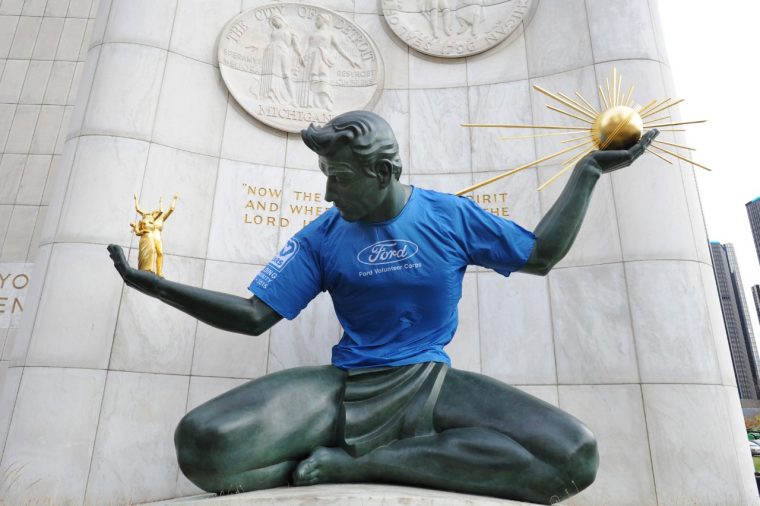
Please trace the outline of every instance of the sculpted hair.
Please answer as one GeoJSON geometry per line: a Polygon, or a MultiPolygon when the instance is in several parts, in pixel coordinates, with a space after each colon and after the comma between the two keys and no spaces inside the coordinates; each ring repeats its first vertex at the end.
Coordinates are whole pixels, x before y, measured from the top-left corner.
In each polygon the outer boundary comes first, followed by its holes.
{"type": "Polygon", "coordinates": [[[302,138],[307,147],[319,155],[328,157],[344,146],[349,147],[364,171],[371,175],[375,174],[374,166],[380,162],[386,162],[390,164],[395,178],[399,179],[402,169],[398,145],[394,134],[390,126],[383,118],[376,114],[368,111],[352,111],[337,116],[322,127],[318,127],[312,124],[306,129],[301,131],[302,138]]]}

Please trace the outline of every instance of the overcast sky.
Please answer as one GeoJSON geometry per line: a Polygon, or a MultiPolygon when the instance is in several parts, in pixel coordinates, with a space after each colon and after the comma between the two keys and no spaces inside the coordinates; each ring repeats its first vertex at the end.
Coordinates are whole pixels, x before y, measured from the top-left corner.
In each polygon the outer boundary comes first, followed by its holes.
{"type": "Polygon", "coordinates": [[[749,227],[745,204],[760,195],[760,164],[757,160],[760,149],[760,130],[754,125],[760,118],[760,0],[658,0],[659,6],[667,49],[678,98],[685,98],[680,110],[683,119],[708,119],[708,124],[687,126],[688,145],[698,149],[693,159],[714,169],[710,174],[698,169],[698,182],[709,238],[724,243],[730,242],[735,246],[748,305],[752,317],[756,339],[760,340],[760,331],[750,290],[752,284],[760,284],[760,267],[749,227]]]}

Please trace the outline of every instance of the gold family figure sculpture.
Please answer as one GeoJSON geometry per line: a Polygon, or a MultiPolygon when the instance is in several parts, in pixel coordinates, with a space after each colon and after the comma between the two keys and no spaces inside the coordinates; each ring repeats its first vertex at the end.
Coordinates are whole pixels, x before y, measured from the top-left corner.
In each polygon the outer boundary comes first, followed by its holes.
{"type": "MultiPolygon", "coordinates": [[[[706,122],[706,120],[684,121],[673,121],[668,110],[684,101],[680,99],[652,100],[644,105],[635,105],[633,97],[634,85],[623,91],[622,77],[614,67],[610,78],[605,79],[605,89],[600,84],[598,89],[601,102],[604,107],[601,112],[577,90],[573,98],[561,92],[553,93],[537,85],[532,86],[536,91],[552,99],[562,107],[547,105],[548,109],[575,120],[576,125],[474,124],[463,124],[462,127],[547,130],[552,132],[508,137],[502,137],[501,140],[557,136],[570,137],[560,141],[568,147],[458,191],[455,195],[465,195],[482,187],[549,160],[565,155],[570,157],[562,162],[559,171],[538,187],[542,190],[555,181],[585,156],[595,150],[614,150],[627,149],[636,144],[647,130],[657,129],[661,132],[683,132],[682,126],[706,122]]],[[[654,140],[646,150],[671,165],[674,158],[707,170],[712,170],[675,150],[694,152],[694,148],[666,141],[654,140]]]]}
{"type": "Polygon", "coordinates": [[[129,222],[134,234],[140,237],[139,243],[138,266],[139,270],[149,271],[163,278],[163,247],[161,234],[165,220],[173,213],[179,196],[175,193],[168,210],[163,211],[163,198],[159,198],[159,209],[152,211],[145,211],[141,209],[137,195],[133,195],[136,212],[142,217],[137,223],[129,222]]]}

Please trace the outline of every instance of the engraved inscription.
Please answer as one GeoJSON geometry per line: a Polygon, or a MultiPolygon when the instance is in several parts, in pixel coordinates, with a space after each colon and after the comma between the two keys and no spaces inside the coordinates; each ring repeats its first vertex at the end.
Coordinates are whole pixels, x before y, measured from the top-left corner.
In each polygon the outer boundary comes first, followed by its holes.
{"type": "Polygon", "coordinates": [[[377,100],[382,89],[383,77],[382,61],[375,45],[363,30],[339,14],[314,5],[280,3],[262,6],[245,12],[232,19],[222,31],[219,44],[219,60],[221,74],[230,92],[245,110],[264,123],[276,128],[290,132],[298,132],[311,123],[323,124],[336,115],[349,110],[371,108],[377,100]]]}
{"type": "Polygon", "coordinates": [[[383,13],[388,24],[395,34],[414,49],[430,55],[451,58],[468,56],[482,52],[500,43],[512,34],[522,22],[528,18],[535,6],[536,0],[382,0],[383,13]]]}

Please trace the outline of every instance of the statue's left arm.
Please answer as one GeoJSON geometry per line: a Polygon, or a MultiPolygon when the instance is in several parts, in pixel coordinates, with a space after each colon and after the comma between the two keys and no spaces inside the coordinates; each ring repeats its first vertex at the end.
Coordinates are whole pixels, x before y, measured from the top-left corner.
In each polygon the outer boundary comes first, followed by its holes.
{"type": "Polygon", "coordinates": [[[555,203],[541,220],[534,231],[536,242],[528,260],[520,272],[541,275],[545,275],[567,254],[577,235],[586,213],[592,192],[601,175],[631,165],[646,149],[657,134],[658,130],[652,130],[643,136],[639,142],[628,150],[595,151],[580,160],[575,167],[568,182],[555,203]]]}

